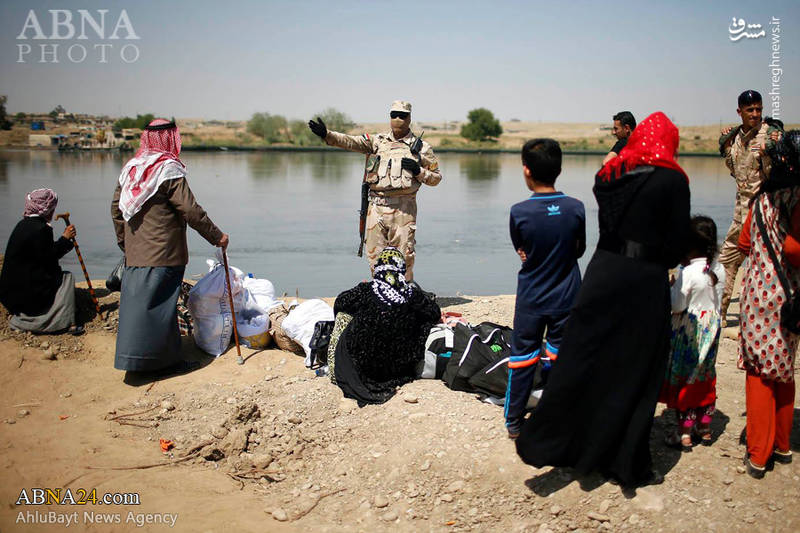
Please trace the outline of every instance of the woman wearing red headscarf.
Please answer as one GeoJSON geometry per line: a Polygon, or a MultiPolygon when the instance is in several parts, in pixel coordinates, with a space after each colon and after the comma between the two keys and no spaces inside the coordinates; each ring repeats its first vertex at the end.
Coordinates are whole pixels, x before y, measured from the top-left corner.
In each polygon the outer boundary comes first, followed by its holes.
{"type": "Polygon", "coordinates": [[[125,254],[125,268],[122,279],[115,368],[128,371],[146,372],[182,369],[185,365],[180,355],[180,339],[177,321],[176,305],[188,256],[186,229],[187,223],[212,245],[227,248],[228,238],[209,218],[201,206],[197,204],[186,179],[186,168],[179,158],[181,144],[179,132],[174,122],[158,119],[151,122],[142,133],[139,150],[121,171],[112,202],[111,213],[119,245],[125,254]]]}
{"type": "Polygon", "coordinates": [[[661,482],[664,478],[652,468],[649,440],[653,417],[668,358],[670,326],[670,306],[668,270],[684,257],[690,223],[688,178],[677,162],[678,130],[662,112],[656,112],[640,123],[631,135],[626,147],[600,170],[595,179],[594,191],[599,207],[600,238],[568,322],[557,363],[553,367],[541,401],[523,426],[516,444],[519,455],[528,465],[574,467],[579,474],[597,471],[628,487],[661,482]]]}
{"type": "Polygon", "coordinates": [[[76,236],[75,226],[69,225],[57,240],[53,241],[53,229],[51,223],[58,200],[56,193],[49,188],[35,190],[26,195],[25,207],[22,220],[16,225],[9,238],[0,275],[0,300],[11,314],[10,322],[11,328],[39,333],[58,333],[68,329],[74,334],[81,334],[84,328],[76,326],[76,311],[73,275],[69,272],[62,270],[57,261],[73,248],[72,239],[76,236]]]}

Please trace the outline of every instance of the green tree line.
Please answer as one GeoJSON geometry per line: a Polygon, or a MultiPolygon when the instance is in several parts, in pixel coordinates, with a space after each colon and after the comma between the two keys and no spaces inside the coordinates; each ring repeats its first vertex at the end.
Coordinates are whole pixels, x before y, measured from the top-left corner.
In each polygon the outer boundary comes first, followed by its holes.
{"type": "MultiPolygon", "coordinates": [[[[265,112],[253,114],[247,125],[247,132],[262,139],[268,143],[286,143],[301,146],[311,146],[325,144],[318,137],[311,132],[307,125],[307,121],[295,119],[287,120],[284,116],[265,112]]],[[[354,123],[348,115],[333,108],[329,108],[312,116],[319,117],[325,122],[329,130],[338,131],[346,131],[353,127],[354,123]]]]}
{"type": "Polygon", "coordinates": [[[155,119],[155,116],[151,113],[143,115],[138,115],[134,118],[126,116],[115,121],[113,128],[116,129],[126,129],[133,128],[142,129],[155,119]]]}

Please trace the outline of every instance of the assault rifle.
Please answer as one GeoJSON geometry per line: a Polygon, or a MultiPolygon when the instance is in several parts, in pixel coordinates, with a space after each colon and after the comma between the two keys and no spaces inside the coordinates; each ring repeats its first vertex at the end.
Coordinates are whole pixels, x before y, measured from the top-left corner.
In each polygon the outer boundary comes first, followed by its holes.
{"type": "Polygon", "coordinates": [[[369,170],[370,154],[366,154],[364,173],[361,188],[361,200],[360,207],[359,230],[359,246],[357,254],[358,257],[362,257],[365,240],[366,222],[368,207],[369,184],[366,181],[367,175],[369,170]]]}
{"type": "Polygon", "coordinates": [[[417,136],[410,146],[410,150],[414,156],[419,156],[420,152],[422,148],[422,136],[424,135],[424,131],[418,136],[417,136]]]}

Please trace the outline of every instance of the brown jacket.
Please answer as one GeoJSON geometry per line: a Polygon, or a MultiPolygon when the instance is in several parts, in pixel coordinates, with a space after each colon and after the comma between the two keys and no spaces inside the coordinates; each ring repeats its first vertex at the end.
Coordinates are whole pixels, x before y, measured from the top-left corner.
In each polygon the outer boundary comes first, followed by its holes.
{"type": "Polygon", "coordinates": [[[121,189],[119,183],[115,190],[111,206],[111,214],[114,224],[118,244],[125,254],[126,266],[179,266],[188,264],[188,250],[186,234],[187,223],[212,245],[217,245],[224,234],[210,219],[202,207],[197,203],[185,178],[166,180],[159,188],[155,195],[146,202],[140,211],[126,223],[119,208],[119,201],[121,189]]]}

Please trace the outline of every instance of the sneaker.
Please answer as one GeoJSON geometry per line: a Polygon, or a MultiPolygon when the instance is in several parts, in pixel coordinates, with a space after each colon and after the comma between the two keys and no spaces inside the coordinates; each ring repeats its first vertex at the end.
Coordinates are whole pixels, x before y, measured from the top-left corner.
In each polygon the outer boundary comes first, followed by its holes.
{"type": "Polygon", "coordinates": [[[516,440],[520,434],[520,423],[517,419],[513,421],[506,421],[506,427],[508,434],[508,438],[512,440],[516,440]]]}
{"type": "Polygon", "coordinates": [[[749,459],[749,454],[746,453],[743,460],[748,475],[755,479],[761,479],[765,476],[766,468],[764,467],[758,467],[753,464],[749,459]]]}
{"type": "Polygon", "coordinates": [[[775,463],[788,464],[792,463],[792,451],[790,450],[786,452],[782,452],[777,449],[773,451],[771,458],[775,463]]]}

